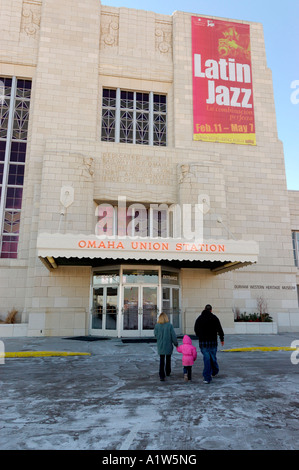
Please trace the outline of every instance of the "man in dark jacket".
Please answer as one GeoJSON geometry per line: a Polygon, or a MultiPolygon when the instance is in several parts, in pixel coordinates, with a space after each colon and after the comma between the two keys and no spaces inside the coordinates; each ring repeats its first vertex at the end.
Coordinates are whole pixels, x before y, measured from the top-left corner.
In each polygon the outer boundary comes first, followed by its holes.
{"type": "Polygon", "coordinates": [[[222,346],[224,345],[224,333],[220,321],[212,312],[212,306],[208,304],[196,321],[194,326],[194,330],[199,339],[199,346],[203,355],[204,367],[203,371],[204,383],[210,383],[213,377],[217,375],[219,371],[216,355],[217,351],[218,337],[219,335],[222,346]]]}

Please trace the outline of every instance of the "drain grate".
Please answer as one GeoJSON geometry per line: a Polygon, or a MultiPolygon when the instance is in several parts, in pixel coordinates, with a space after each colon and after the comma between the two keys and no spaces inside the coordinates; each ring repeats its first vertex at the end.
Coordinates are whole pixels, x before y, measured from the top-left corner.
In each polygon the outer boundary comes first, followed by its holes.
{"type": "Polygon", "coordinates": [[[71,340],[86,341],[90,342],[95,341],[107,340],[110,338],[105,337],[101,337],[83,336],[78,336],[76,337],[72,337],[62,338],[65,339],[71,340]]]}
{"type": "Polygon", "coordinates": [[[158,341],[154,338],[122,338],[122,342],[125,343],[155,343],[158,341]]]}

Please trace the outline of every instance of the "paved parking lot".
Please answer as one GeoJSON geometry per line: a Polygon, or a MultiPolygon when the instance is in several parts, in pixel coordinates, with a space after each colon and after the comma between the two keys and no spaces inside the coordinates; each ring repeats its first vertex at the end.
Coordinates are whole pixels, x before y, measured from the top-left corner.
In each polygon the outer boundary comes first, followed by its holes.
{"type": "MultiPolygon", "coordinates": [[[[291,362],[291,351],[279,349],[274,351],[260,350],[233,352],[226,349],[262,346],[289,347],[295,339],[299,341],[299,333],[271,335],[226,335],[225,346],[218,351],[220,374],[209,386],[202,382],[202,358],[200,352],[193,368],[193,379],[190,384],[183,381],[181,355],[175,351],[172,358],[172,375],[166,382],[160,382],[158,375],[158,359],[155,343],[126,343],[119,339],[88,341],[59,338],[16,338],[2,339],[6,351],[57,351],[89,353],[83,356],[58,356],[6,358],[0,368],[1,406],[0,431],[0,449],[5,450],[75,450],[165,450],[169,451],[212,450],[290,450],[299,449],[299,365],[291,362]]],[[[293,358],[299,358],[299,352],[294,351],[293,358]]],[[[198,347],[195,338],[192,343],[198,347]]]]}

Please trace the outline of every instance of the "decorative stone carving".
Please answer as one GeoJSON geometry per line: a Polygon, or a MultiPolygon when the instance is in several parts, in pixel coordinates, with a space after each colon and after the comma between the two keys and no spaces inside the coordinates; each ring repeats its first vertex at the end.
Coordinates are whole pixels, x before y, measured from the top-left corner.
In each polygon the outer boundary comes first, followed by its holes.
{"type": "Polygon", "coordinates": [[[196,180],[196,176],[191,170],[191,168],[189,164],[184,164],[180,166],[180,170],[179,181],[180,184],[185,183],[189,183],[193,180],[196,180]]]}
{"type": "Polygon", "coordinates": [[[21,24],[21,32],[28,37],[34,38],[36,37],[40,27],[41,15],[41,1],[35,0],[28,0],[23,2],[23,6],[21,24]]]}
{"type": "Polygon", "coordinates": [[[79,168],[81,172],[80,175],[81,179],[82,179],[85,181],[91,181],[93,180],[94,170],[94,162],[93,158],[89,157],[84,157],[83,160],[82,164],[79,168]]]}
{"type": "Polygon", "coordinates": [[[101,49],[109,47],[114,47],[118,46],[119,40],[119,19],[118,15],[106,14],[101,14],[101,36],[100,45],[101,49]]]}
{"type": "Polygon", "coordinates": [[[155,44],[156,50],[159,54],[166,55],[171,55],[172,53],[172,24],[166,22],[158,21],[156,22],[155,35],[155,44]]]}
{"type": "Polygon", "coordinates": [[[60,201],[62,205],[64,208],[68,208],[74,201],[74,188],[71,186],[63,186],[61,189],[60,197],[60,201]]]}

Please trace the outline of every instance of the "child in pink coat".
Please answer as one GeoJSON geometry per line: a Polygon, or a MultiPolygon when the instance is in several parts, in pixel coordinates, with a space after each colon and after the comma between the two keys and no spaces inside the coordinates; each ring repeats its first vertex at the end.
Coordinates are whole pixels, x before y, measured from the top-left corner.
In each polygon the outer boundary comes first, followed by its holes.
{"type": "Polygon", "coordinates": [[[183,344],[181,345],[176,348],[178,352],[183,354],[182,359],[184,378],[185,381],[191,380],[192,374],[192,366],[197,357],[197,352],[196,347],[192,345],[192,341],[190,337],[188,335],[184,335],[183,340],[183,344]]]}

